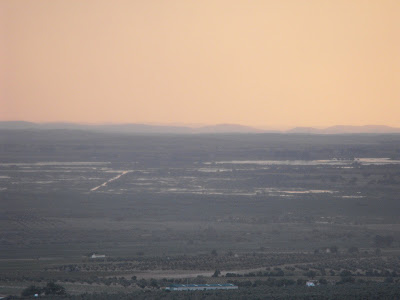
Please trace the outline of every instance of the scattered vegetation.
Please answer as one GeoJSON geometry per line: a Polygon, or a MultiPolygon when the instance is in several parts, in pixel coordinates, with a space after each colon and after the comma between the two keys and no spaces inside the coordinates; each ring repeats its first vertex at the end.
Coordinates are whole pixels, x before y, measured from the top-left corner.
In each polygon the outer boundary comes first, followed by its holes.
{"type": "Polygon", "coordinates": [[[1,144],[0,149],[0,241],[2,248],[0,255],[0,294],[29,296],[39,294],[48,299],[186,299],[188,294],[166,293],[162,288],[173,283],[235,283],[240,287],[238,291],[201,292],[192,294],[201,299],[258,299],[262,295],[285,299],[354,299],[382,298],[395,299],[400,295],[398,288],[400,269],[400,221],[398,210],[400,179],[399,164],[367,165],[352,160],[356,157],[381,157],[400,158],[400,136],[350,136],[266,135],[124,136],[70,132],[58,133],[50,132],[0,131],[1,144]],[[336,159],[337,165],[263,165],[226,163],[235,160],[321,160],[336,159]],[[114,177],[121,170],[133,171],[95,191],[89,191],[114,177]],[[42,161],[66,162],[66,166],[35,164],[42,161]],[[309,289],[305,286],[306,280],[316,280],[320,285],[309,289]],[[87,253],[105,254],[106,258],[92,259],[87,253]],[[67,165],[72,161],[88,161],[89,165],[67,165]],[[29,165],[19,165],[14,162],[25,162],[29,165]]]}

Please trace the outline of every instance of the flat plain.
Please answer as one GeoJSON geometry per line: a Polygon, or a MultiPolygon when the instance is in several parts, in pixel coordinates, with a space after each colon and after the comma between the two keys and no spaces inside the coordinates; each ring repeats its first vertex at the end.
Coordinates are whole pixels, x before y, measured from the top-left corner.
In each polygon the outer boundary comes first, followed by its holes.
{"type": "Polygon", "coordinates": [[[214,283],[234,282],[245,289],[265,284],[266,280],[291,280],[297,283],[307,279],[324,279],[332,285],[351,277],[363,281],[395,283],[400,272],[400,226],[399,205],[400,177],[400,135],[330,135],[274,134],[145,135],[107,134],[68,130],[1,130],[0,138],[0,294],[18,294],[30,284],[40,285],[52,279],[66,287],[68,293],[76,295],[86,292],[133,293],[145,290],[158,294],[159,288],[174,282],[214,283]],[[107,256],[103,258],[90,258],[93,253],[107,256]]]}

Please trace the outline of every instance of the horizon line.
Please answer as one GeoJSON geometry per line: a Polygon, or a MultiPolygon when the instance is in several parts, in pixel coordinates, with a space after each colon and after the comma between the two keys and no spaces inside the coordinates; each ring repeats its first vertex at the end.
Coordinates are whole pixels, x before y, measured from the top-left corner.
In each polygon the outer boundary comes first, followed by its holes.
{"type": "Polygon", "coordinates": [[[369,123],[361,125],[340,124],[330,125],[256,125],[250,125],[239,123],[231,123],[227,122],[215,123],[202,123],[196,122],[192,123],[178,122],[112,122],[108,121],[100,122],[68,121],[39,121],[17,120],[0,120],[0,123],[28,123],[40,125],[43,124],[69,124],[91,126],[104,126],[133,125],[159,126],[162,127],[177,127],[194,129],[198,129],[206,127],[227,126],[234,126],[247,127],[250,129],[261,130],[288,131],[294,129],[313,129],[322,130],[337,127],[385,127],[395,129],[400,129],[400,127],[383,124],[373,124],[369,123]]]}

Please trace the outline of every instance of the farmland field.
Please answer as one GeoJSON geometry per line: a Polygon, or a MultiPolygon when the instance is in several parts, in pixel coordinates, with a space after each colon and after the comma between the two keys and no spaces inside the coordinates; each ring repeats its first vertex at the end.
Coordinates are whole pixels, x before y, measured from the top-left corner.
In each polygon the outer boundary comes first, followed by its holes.
{"type": "Polygon", "coordinates": [[[352,277],[375,282],[396,281],[400,270],[400,217],[399,213],[400,171],[400,135],[351,135],[335,136],[264,134],[242,135],[156,135],[140,136],[93,133],[73,130],[47,131],[1,130],[0,138],[0,294],[18,294],[28,285],[54,280],[64,285],[71,295],[85,292],[132,293],[146,288],[153,291],[172,282],[186,281],[199,282],[256,281],[282,277],[296,281],[313,277],[335,282],[342,280],[341,272],[348,271],[352,277]],[[92,253],[104,254],[106,258],[90,259],[92,253]],[[220,275],[212,277],[216,270],[222,271],[220,275]]]}

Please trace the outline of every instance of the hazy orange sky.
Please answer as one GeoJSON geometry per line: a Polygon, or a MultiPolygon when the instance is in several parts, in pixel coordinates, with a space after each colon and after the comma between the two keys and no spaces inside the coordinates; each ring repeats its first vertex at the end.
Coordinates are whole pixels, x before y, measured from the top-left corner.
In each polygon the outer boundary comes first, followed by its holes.
{"type": "Polygon", "coordinates": [[[0,120],[22,120],[42,122],[65,121],[77,122],[186,123],[238,123],[246,125],[273,127],[383,124],[400,127],[400,0],[378,0],[273,0],[247,1],[221,0],[183,1],[84,0],[0,0],[0,120]]]}

